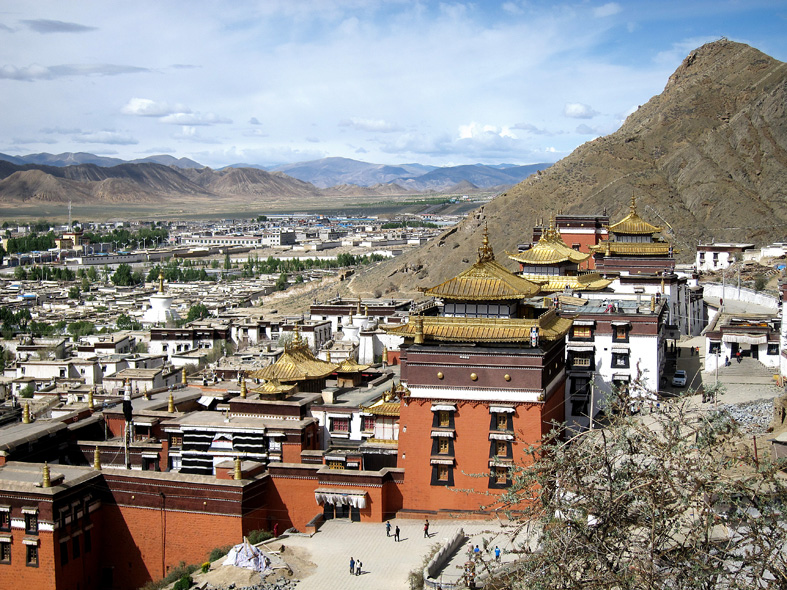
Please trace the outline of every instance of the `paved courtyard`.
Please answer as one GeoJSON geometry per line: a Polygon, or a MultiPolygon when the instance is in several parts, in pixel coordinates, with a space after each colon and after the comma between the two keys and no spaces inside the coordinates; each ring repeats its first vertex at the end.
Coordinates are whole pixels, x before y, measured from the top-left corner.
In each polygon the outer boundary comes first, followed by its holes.
{"type": "MultiPolygon", "coordinates": [[[[430,521],[430,538],[425,538],[423,534],[423,521],[407,519],[392,519],[392,532],[398,524],[400,528],[400,542],[395,542],[393,536],[387,538],[384,523],[355,523],[344,520],[333,520],[325,522],[313,537],[281,537],[281,542],[287,547],[298,547],[308,552],[309,558],[316,566],[315,572],[307,577],[303,577],[297,586],[297,590],[346,590],[409,589],[408,576],[411,571],[421,567],[424,559],[432,546],[443,543],[461,527],[471,539],[458,550],[466,554],[469,543],[483,545],[483,538],[493,539],[500,544],[503,551],[511,548],[503,545],[506,540],[498,534],[503,527],[496,521],[468,521],[450,520],[430,521]],[[351,576],[349,572],[349,560],[351,556],[363,562],[363,573],[359,576],[351,576]]],[[[442,576],[444,581],[452,581],[459,577],[461,570],[455,566],[453,560],[442,576]]]]}

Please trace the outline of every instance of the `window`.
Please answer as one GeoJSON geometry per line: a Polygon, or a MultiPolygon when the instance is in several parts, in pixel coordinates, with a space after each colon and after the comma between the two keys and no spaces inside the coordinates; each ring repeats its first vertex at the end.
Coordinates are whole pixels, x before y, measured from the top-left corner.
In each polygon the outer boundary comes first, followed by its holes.
{"type": "Polygon", "coordinates": [[[77,536],[73,538],[73,558],[75,559],[79,557],[81,552],[80,551],[80,536],[77,536]]]}
{"type": "Polygon", "coordinates": [[[494,472],[495,478],[495,482],[498,484],[506,484],[508,477],[508,469],[504,467],[496,467],[494,472]]]}
{"type": "Polygon", "coordinates": [[[497,456],[507,456],[508,444],[504,441],[496,441],[496,450],[495,452],[497,456]]]}
{"type": "Polygon", "coordinates": [[[438,412],[439,427],[450,427],[450,412],[442,410],[438,412]]]}
{"type": "Polygon", "coordinates": [[[578,326],[574,325],[572,329],[572,339],[590,340],[593,338],[592,327],[590,326],[578,326]]]}
{"type": "Polygon", "coordinates": [[[183,436],[181,435],[174,435],[170,437],[170,447],[181,447],[183,442],[183,436]]]}
{"type": "Polygon", "coordinates": [[[628,340],[629,326],[613,326],[613,342],[627,342],[628,340]]]}
{"type": "Polygon", "coordinates": [[[611,366],[614,368],[629,368],[629,353],[612,353],[612,362],[611,366]]]}
{"type": "Polygon", "coordinates": [[[779,353],[779,347],[778,343],[768,343],[767,348],[767,354],[770,355],[778,355],[779,353]]]}
{"type": "Polygon", "coordinates": [[[84,531],[84,552],[89,553],[92,549],[92,545],[91,532],[89,529],[84,531]]]}
{"type": "Polygon", "coordinates": [[[60,544],[60,561],[61,565],[66,565],[68,562],[68,545],[67,541],[61,541],[60,544]]]}
{"type": "Polygon", "coordinates": [[[496,416],[496,424],[497,430],[508,430],[508,415],[505,413],[497,413],[496,416]]]}
{"type": "Polygon", "coordinates": [[[11,526],[10,511],[9,509],[2,509],[0,512],[0,530],[10,530],[11,526]]]}
{"type": "Polygon", "coordinates": [[[363,416],[363,432],[373,432],[375,425],[375,416],[363,416]]]}
{"type": "Polygon", "coordinates": [[[449,467],[445,465],[439,465],[437,470],[438,474],[437,480],[443,482],[447,482],[449,478],[449,467]]]}
{"type": "Polygon", "coordinates": [[[711,354],[715,354],[721,352],[721,342],[710,342],[709,351],[707,351],[711,354]]]}
{"type": "Polygon", "coordinates": [[[38,547],[35,545],[26,545],[26,565],[32,567],[38,567],[38,547]]]}
{"type": "Polygon", "coordinates": [[[330,425],[331,423],[330,430],[332,432],[336,432],[349,433],[350,427],[349,418],[330,418],[330,425]]]}
{"type": "Polygon", "coordinates": [[[11,563],[11,543],[7,541],[0,541],[0,563],[11,563]]]}
{"type": "Polygon", "coordinates": [[[330,460],[327,462],[329,469],[344,469],[345,467],[343,462],[335,460],[330,460]]]}
{"type": "Polygon", "coordinates": [[[26,513],[25,516],[25,530],[26,534],[38,534],[38,517],[37,513],[26,513]]]}
{"type": "Polygon", "coordinates": [[[439,439],[438,446],[438,450],[440,454],[445,454],[449,453],[450,447],[450,442],[448,438],[443,437],[439,439]]]}

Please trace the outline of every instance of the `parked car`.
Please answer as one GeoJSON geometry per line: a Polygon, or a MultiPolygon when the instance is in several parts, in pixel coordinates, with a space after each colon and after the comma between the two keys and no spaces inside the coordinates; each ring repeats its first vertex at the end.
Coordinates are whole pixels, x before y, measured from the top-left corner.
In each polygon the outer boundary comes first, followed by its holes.
{"type": "Polygon", "coordinates": [[[679,370],[674,373],[672,380],[672,385],[676,387],[685,387],[687,382],[687,378],[686,371],[682,370],[679,370]]]}

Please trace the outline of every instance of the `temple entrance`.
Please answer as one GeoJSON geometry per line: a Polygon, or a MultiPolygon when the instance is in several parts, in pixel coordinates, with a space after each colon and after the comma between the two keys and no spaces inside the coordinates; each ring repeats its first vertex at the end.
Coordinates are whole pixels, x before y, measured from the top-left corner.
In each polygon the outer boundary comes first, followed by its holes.
{"type": "Polygon", "coordinates": [[[338,519],[348,519],[353,522],[360,522],[360,510],[366,508],[366,492],[353,490],[324,488],[321,488],[315,491],[315,498],[318,503],[323,505],[323,516],[325,520],[338,519]]]}

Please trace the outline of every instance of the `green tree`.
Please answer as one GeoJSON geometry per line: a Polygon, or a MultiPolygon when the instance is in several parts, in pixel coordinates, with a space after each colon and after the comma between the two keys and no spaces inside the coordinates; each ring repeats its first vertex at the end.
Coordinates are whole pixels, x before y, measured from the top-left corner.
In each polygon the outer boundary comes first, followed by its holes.
{"type": "Polygon", "coordinates": [[[200,303],[190,307],[186,317],[186,322],[190,322],[199,319],[203,319],[210,316],[210,310],[203,304],[200,303]]]}
{"type": "Polygon", "coordinates": [[[131,266],[122,262],[118,267],[116,271],[111,278],[112,282],[117,286],[131,286],[135,284],[131,266]]]}
{"type": "Polygon", "coordinates": [[[90,267],[87,271],[87,278],[92,282],[94,282],[98,280],[98,273],[95,266],[90,266],[90,267]]]}
{"type": "Polygon", "coordinates": [[[275,284],[275,289],[279,291],[283,291],[287,289],[289,285],[287,275],[286,273],[281,273],[277,280],[275,284]]]}
{"type": "Polygon", "coordinates": [[[125,314],[120,314],[116,321],[116,326],[118,330],[142,330],[142,324],[125,314]]]}
{"type": "Polygon", "coordinates": [[[70,287],[68,293],[68,297],[71,299],[79,299],[80,297],[81,291],[79,286],[75,285],[70,287]]]}
{"type": "Polygon", "coordinates": [[[69,334],[76,339],[80,337],[90,335],[95,333],[95,325],[91,322],[83,320],[79,320],[69,324],[67,329],[69,334]]]}
{"type": "Polygon", "coordinates": [[[228,253],[225,256],[223,268],[226,270],[230,270],[232,267],[231,259],[228,253]]]}
{"type": "Polygon", "coordinates": [[[638,416],[629,416],[628,404],[609,408],[606,426],[564,439],[559,428],[530,450],[524,466],[512,469],[512,485],[501,504],[520,524],[518,531],[531,533],[530,547],[538,551],[523,553],[514,567],[484,587],[489,588],[563,589],[696,590],[759,588],[784,588],[787,583],[787,528],[784,521],[787,487],[776,463],[730,452],[739,436],[729,414],[722,412],[699,413],[686,396],[667,403],[667,411],[638,416]]]}

